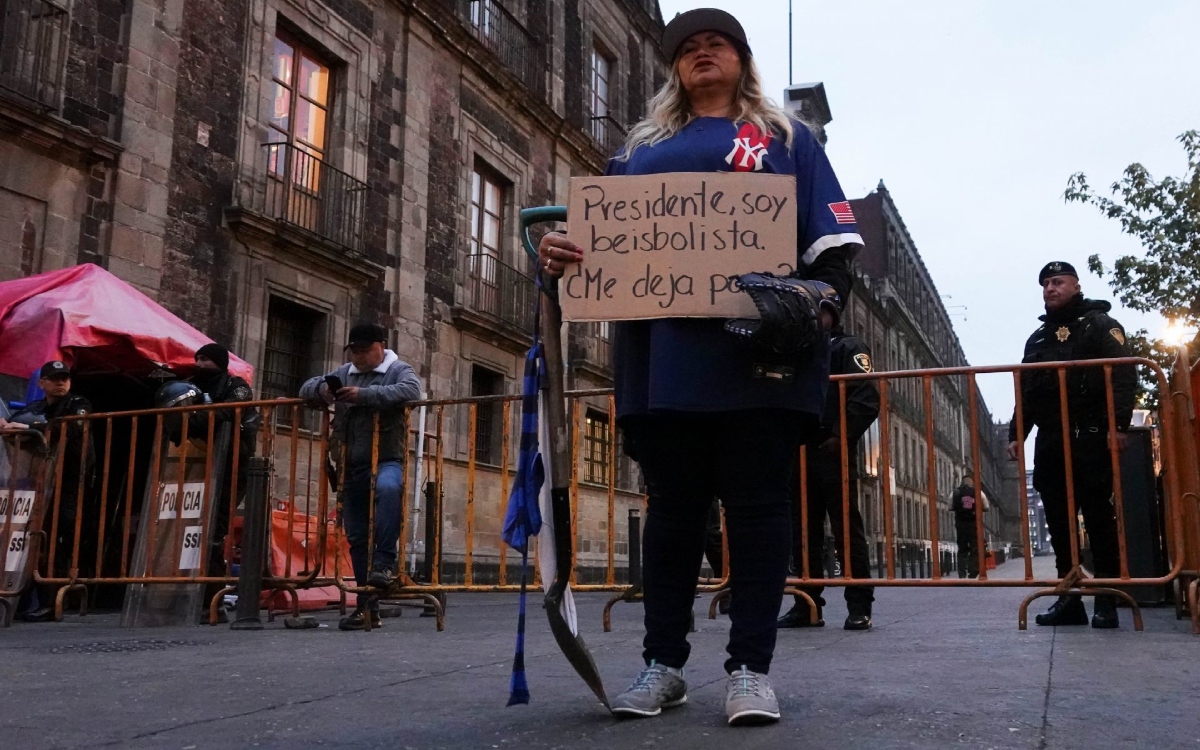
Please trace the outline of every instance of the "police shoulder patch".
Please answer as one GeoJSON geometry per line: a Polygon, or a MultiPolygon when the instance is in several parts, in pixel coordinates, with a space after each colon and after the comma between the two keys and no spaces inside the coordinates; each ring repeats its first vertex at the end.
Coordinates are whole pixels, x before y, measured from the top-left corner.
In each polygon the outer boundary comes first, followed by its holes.
{"type": "Polygon", "coordinates": [[[1124,345],[1126,341],[1125,335],[1121,329],[1117,327],[1113,327],[1115,328],[1110,329],[1109,333],[1119,344],[1124,345]]]}
{"type": "Polygon", "coordinates": [[[252,395],[250,389],[245,386],[238,386],[234,391],[235,399],[244,401],[251,400],[252,395]]]}
{"type": "Polygon", "coordinates": [[[870,355],[866,353],[860,353],[853,356],[854,362],[862,372],[867,373],[873,372],[872,364],[870,359],[870,355]]]}

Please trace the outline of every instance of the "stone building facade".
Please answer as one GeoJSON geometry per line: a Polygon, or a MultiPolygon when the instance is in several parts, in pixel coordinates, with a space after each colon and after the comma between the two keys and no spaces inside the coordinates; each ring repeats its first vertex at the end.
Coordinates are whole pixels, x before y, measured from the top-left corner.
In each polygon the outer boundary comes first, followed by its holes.
{"type": "MultiPolygon", "coordinates": [[[[430,399],[517,393],[532,326],[535,289],[518,237],[517,214],[521,207],[564,203],[569,177],[599,173],[665,74],[659,44],[664,23],[654,0],[10,0],[0,7],[0,281],[85,262],[102,265],[252,364],[259,397],[293,396],[302,380],[340,363],[348,328],[359,319],[374,320],[391,331],[391,347],[417,369],[430,399]]],[[[604,399],[580,406],[581,486],[602,494],[610,472],[617,472],[622,507],[641,501],[632,469],[605,447],[615,438],[604,399]]],[[[466,465],[472,433],[480,471],[498,473],[502,446],[500,409],[480,409],[473,417],[466,408],[446,410],[443,451],[453,466],[466,465]]],[[[571,387],[609,385],[607,327],[581,326],[569,333],[571,387]]],[[[581,518],[582,552],[607,555],[607,519],[581,518]]],[[[446,534],[461,533],[462,497],[451,492],[457,479],[446,477],[446,534]]],[[[490,502],[473,528],[487,529],[500,507],[490,502]]]]}
{"type": "MultiPolygon", "coordinates": [[[[564,202],[569,177],[598,173],[667,74],[658,46],[664,19],[653,0],[9,0],[0,8],[0,281],[87,262],[103,266],[253,364],[259,397],[293,396],[300,382],[339,363],[347,330],[356,319],[371,319],[391,330],[391,346],[417,369],[430,399],[517,393],[537,295],[519,239],[516,215],[521,207],[564,202]]],[[[965,364],[944,306],[885,187],[854,203],[867,244],[847,321],[872,347],[880,370],[965,364]]],[[[966,384],[947,381],[934,386],[936,489],[925,482],[923,395],[911,386],[894,385],[891,403],[896,531],[906,546],[926,545],[931,490],[947,541],[949,494],[966,465],[966,384]]],[[[456,555],[470,533],[478,559],[493,559],[503,501],[504,413],[500,407],[446,407],[442,420],[445,549],[456,555]]],[[[641,502],[636,471],[621,455],[606,399],[592,397],[575,408],[580,554],[593,567],[626,552],[624,513],[641,502]]],[[[571,325],[567,357],[572,388],[604,387],[612,383],[607,325],[571,325]]],[[[877,432],[866,447],[862,501],[874,539],[882,539],[877,432]]],[[[829,121],[823,85],[807,84],[784,96],[810,119],[829,121]]],[[[994,498],[1001,493],[985,462],[985,490],[994,498]]],[[[515,459],[515,414],[510,412],[509,466],[515,459]]],[[[980,425],[991,419],[980,399],[980,425]]]]}

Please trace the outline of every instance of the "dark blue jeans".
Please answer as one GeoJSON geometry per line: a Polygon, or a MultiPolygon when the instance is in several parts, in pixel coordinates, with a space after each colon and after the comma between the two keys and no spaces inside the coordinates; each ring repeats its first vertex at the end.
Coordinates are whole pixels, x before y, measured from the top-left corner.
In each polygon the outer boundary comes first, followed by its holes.
{"type": "Polygon", "coordinates": [[[402,466],[399,461],[384,461],[379,463],[375,479],[374,544],[373,557],[369,558],[370,523],[369,504],[372,475],[368,466],[350,468],[345,482],[342,500],[343,523],[350,549],[350,555],[357,586],[365,585],[370,571],[385,569],[395,572],[397,568],[401,505],[402,466]]]}
{"type": "Polygon", "coordinates": [[[629,454],[640,464],[647,488],[648,507],[643,546],[643,576],[645,619],[644,660],[682,669],[691,651],[687,640],[712,498],[719,497],[725,508],[728,541],[731,600],[727,671],[732,672],[744,665],[755,672],[768,673],[776,641],[776,629],[790,557],[791,538],[789,481],[797,460],[802,436],[813,424],[805,415],[778,409],[720,413],[677,413],[628,418],[622,422],[629,454]]]}

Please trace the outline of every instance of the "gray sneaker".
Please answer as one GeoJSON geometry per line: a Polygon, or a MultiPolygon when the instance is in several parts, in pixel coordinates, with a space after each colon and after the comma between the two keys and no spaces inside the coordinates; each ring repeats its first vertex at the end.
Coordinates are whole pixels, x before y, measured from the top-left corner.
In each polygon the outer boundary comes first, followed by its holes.
{"type": "Polygon", "coordinates": [[[741,669],[730,674],[726,700],[726,709],[729,726],[768,723],[778,721],[780,717],[778,702],[767,675],[749,671],[744,664],[741,669]]]}
{"type": "Polygon", "coordinates": [[[650,717],[659,715],[663,708],[673,708],[687,702],[686,683],[682,676],[673,674],[663,665],[652,662],[637,677],[629,688],[615,697],[611,704],[612,713],[619,717],[650,717]]]}

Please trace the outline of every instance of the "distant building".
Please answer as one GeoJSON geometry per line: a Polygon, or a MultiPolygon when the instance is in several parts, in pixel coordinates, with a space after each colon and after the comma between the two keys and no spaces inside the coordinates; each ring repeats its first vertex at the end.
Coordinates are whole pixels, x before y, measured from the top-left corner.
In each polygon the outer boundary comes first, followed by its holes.
{"type": "MultiPolygon", "coordinates": [[[[844,318],[845,327],[863,339],[871,349],[876,371],[907,371],[964,366],[968,364],[949,314],[889,191],[881,181],[875,192],[851,202],[865,246],[856,263],[856,286],[844,318]]],[[[891,507],[898,559],[907,562],[910,574],[920,574],[922,562],[932,555],[932,516],[937,518],[939,555],[955,554],[957,550],[950,500],[963,475],[975,469],[971,438],[971,389],[965,376],[932,378],[927,397],[921,377],[892,379],[887,387],[891,507]],[[927,404],[932,410],[932,440],[927,431],[927,404]]],[[[992,416],[982,395],[975,391],[975,431],[978,436],[979,470],[982,488],[996,510],[984,516],[989,542],[994,547],[1020,542],[1018,518],[1007,519],[1016,504],[1014,489],[1003,481],[1008,462],[992,416]]],[[[860,501],[877,565],[881,565],[884,530],[881,435],[879,421],[862,441],[860,501]]]]}
{"type": "Polygon", "coordinates": [[[1033,470],[1027,470],[1025,478],[1028,503],[1028,523],[1031,548],[1035,554],[1051,551],[1049,533],[1046,521],[1046,515],[1040,494],[1033,486],[1033,470]]]}

